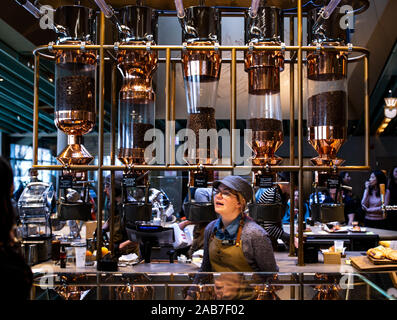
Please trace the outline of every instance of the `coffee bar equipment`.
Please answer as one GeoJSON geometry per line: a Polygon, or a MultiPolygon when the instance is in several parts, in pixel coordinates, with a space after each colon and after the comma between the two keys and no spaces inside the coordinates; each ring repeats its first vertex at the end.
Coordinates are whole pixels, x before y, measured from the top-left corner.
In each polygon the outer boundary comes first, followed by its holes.
{"type": "Polygon", "coordinates": [[[31,182],[24,189],[18,201],[18,211],[21,223],[22,239],[22,247],[25,258],[29,263],[30,265],[47,260],[51,257],[51,245],[53,237],[50,216],[53,211],[55,202],[55,193],[52,184],[49,184],[41,182],[31,182]]]}
{"type": "MultiPolygon", "coordinates": [[[[275,151],[280,147],[284,140],[282,118],[280,94],[280,73],[284,68],[284,54],[280,51],[255,50],[252,46],[281,46],[283,37],[283,18],[280,8],[264,6],[263,0],[256,9],[252,7],[245,13],[245,43],[251,47],[245,54],[245,70],[248,74],[248,107],[250,116],[247,122],[247,128],[252,130],[252,149],[254,153],[252,164],[258,166],[263,166],[263,170],[254,170],[252,176],[253,188],[264,188],[275,187],[276,173],[271,171],[271,166],[280,164],[283,159],[275,155],[275,151]]],[[[266,204],[256,202],[255,197],[249,207],[249,214],[256,222],[275,223],[281,223],[284,211],[283,205],[278,203],[266,204]]]]}
{"type": "MultiPolygon", "coordinates": [[[[54,28],[58,36],[56,45],[41,46],[35,50],[35,79],[40,79],[40,59],[55,58],[55,122],[58,129],[68,135],[68,145],[58,156],[63,174],[59,209],[70,203],[86,203],[87,170],[97,170],[99,176],[104,171],[124,170],[123,189],[123,215],[129,230],[129,238],[151,247],[167,245],[172,241],[164,224],[153,218],[149,184],[150,170],[189,171],[189,193],[194,188],[210,188],[218,172],[245,169],[249,166],[232,163],[228,165],[218,165],[218,141],[210,140],[211,132],[217,132],[216,114],[221,114],[216,103],[222,63],[230,63],[230,128],[237,126],[235,107],[248,107],[245,127],[252,130],[253,171],[252,184],[255,188],[275,187],[278,182],[275,172],[299,172],[299,187],[303,189],[302,173],[318,171],[314,189],[328,188],[334,175],[341,170],[344,160],[337,157],[338,152],[347,139],[348,119],[348,63],[361,61],[364,65],[364,84],[365,114],[369,115],[368,68],[369,50],[350,45],[350,24],[346,29],[340,28],[339,21],[352,22],[341,9],[346,5],[352,5],[355,15],[368,9],[368,0],[327,0],[305,1],[284,0],[252,1],[250,10],[246,12],[247,1],[229,4],[212,1],[190,1],[174,0],[177,18],[182,30],[181,45],[158,44],[157,35],[158,16],[163,16],[166,27],[173,8],[172,1],[146,1],[152,8],[143,5],[143,1],[124,3],[108,0],[115,10],[106,4],[106,0],[95,0],[89,5],[93,10],[79,5],[64,5],[54,10],[54,28]],[[174,151],[170,137],[165,137],[165,149],[170,160],[164,165],[151,165],[152,154],[145,154],[150,141],[145,141],[145,134],[155,127],[156,88],[152,83],[159,63],[165,63],[165,79],[160,79],[159,91],[164,89],[166,135],[173,132],[175,105],[179,98],[174,65],[181,65],[187,109],[187,127],[191,144],[183,155],[183,165],[173,162],[174,151]],[[105,90],[109,81],[106,70],[109,64],[117,65],[122,77],[118,100],[118,126],[112,121],[112,131],[118,131],[118,140],[111,138],[112,164],[104,164],[104,135],[98,132],[98,155],[102,157],[97,166],[88,166],[93,158],[83,146],[83,136],[90,133],[96,124],[96,63],[100,66],[100,87],[105,90]],[[285,139],[281,101],[281,80],[285,62],[290,64],[290,118],[290,149],[298,152],[299,164],[281,165],[282,159],[277,154],[285,139]],[[221,45],[221,19],[242,16],[244,11],[244,45],[221,45]],[[302,108],[307,101],[307,125],[308,141],[319,154],[312,160],[313,168],[303,164],[302,130],[304,122],[302,108]],[[237,99],[241,90],[240,72],[243,61],[248,82],[246,106],[237,99]],[[284,47],[283,40],[284,27],[282,22],[290,18],[290,30],[299,30],[297,38],[290,36],[291,45],[284,47]],[[298,149],[294,147],[294,114],[298,110],[298,149]],[[94,27],[94,21],[100,22],[100,38],[103,46],[96,45],[94,27]],[[107,38],[113,38],[109,31],[116,31],[119,37],[116,43],[108,44],[107,38]],[[117,27],[112,29],[102,22],[105,15],[117,27]],[[301,81],[305,70],[307,75],[307,86],[301,81]],[[303,44],[306,40],[301,30],[307,29],[307,46],[303,44]],[[113,164],[114,158],[118,158],[122,166],[113,164]],[[306,18],[308,28],[303,28],[302,23],[306,18]],[[350,52],[361,54],[353,57],[349,56],[350,52]],[[245,55],[242,62],[236,54],[245,55]],[[296,101],[294,93],[295,88],[299,97],[296,101]],[[224,51],[232,55],[227,60],[224,51]],[[98,6],[102,12],[99,19],[98,6]]],[[[191,222],[203,222],[215,219],[216,215],[211,202],[195,202],[191,193],[184,213],[191,222]]],[[[280,223],[284,210],[279,207],[261,206],[254,201],[250,208],[250,214],[256,221],[280,223]]],[[[104,90],[99,93],[99,127],[102,131],[107,114],[104,90]]],[[[365,139],[365,164],[346,167],[346,171],[363,171],[369,168],[369,140],[365,139]]],[[[319,212],[319,221],[339,221],[341,211],[339,207],[330,217],[319,212]]],[[[38,115],[41,90],[35,90],[34,111],[38,115]]],[[[36,156],[32,167],[42,170],[54,169],[53,165],[39,166],[36,156]]],[[[298,265],[304,265],[303,250],[298,250],[298,265]]],[[[37,155],[37,129],[34,133],[34,154],[37,155]]],[[[298,232],[300,243],[304,235],[300,222],[298,232]]],[[[112,120],[115,113],[116,99],[112,99],[112,120]]],[[[118,84],[112,78],[112,93],[118,84]]],[[[102,198],[98,197],[98,208],[102,209],[102,198]]],[[[145,251],[146,260],[150,262],[150,254],[145,251]]],[[[366,138],[370,127],[366,120],[366,138]]],[[[237,43],[240,39],[231,39],[231,43],[237,43]]],[[[48,3],[54,0],[43,0],[41,4],[48,3]]],[[[34,116],[35,128],[39,119],[34,116]]],[[[232,134],[229,145],[234,143],[232,134]]]]}
{"type": "Polygon", "coordinates": [[[69,45],[81,45],[81,50],[71,50],[67,49],[55,50],[55,80],[56,84],[55,105],[55,124],[58,129],[68,135],[68,146],[57,156],[57,160],[65,167],[60,178],[60,193],[58,209],[58,216],[60,220],[90,220],[91,206],[88,201],[88,193],[89,182],[87,178],[87,172],[83,170],[79,171],[69,169],[69,165],[87,165],[94,159],[83,145],[83,135],[87,134],[94,128],[96,121],[96,54],[95,50],[86,50],[85,45],[94,44],[95,11],[89,8],[78,5],[57,7],[54,14],[54,29],[57,34],[56,44],[69,45]]]}
{"type": "Polygon", "coordinates": [[[323,1],[324,7],[320,6],[311,10],[308,16],[308,41],[311,46],[316,46],[320,49],[308,53],[307,58],[308,102],[308,118],[307,122],[308,130],[308,141],[318,153],[319,156],[310,160],[315,165],[321,165],[338,166],[344,163],[344,160],[337,158],[336,154],[347,139],[348,115],[347,86],[348,58],[346,52],[329,51],[321,50],[320,46],[326,47],[331,46],[346,45],[349,38],[349,26],[345,31],[340,27],[339,22],[344,14],[340,12],[339,7],[328,10],[328,6],[325,6],[326,1],[323,1]],[[325,10],[328,19],[322,19],[325,10]]]}
{"type": "MultiPolygon", "coordinates": [[[[283,160],[275,155],[275,151],[280,147],[284,140],[282,118],[280,94],[280,73],[284,68],[284,54],[280,51],[268,51],[251,49],[245,52],[245,70],[248,74],[248,106],[250,117],[247,121],[247,128],[252,130],[252,148],[254,152],[253,165],[261,166],[272,165],[277,165],[283,160]]],[[[281,10],[274,7],[259,7],[255,18],[251,17],[251,11],[248,11],[245,16],[245,41],[248,46],[280,46],[283,36],[283,19],[281,10]]]]}
{"type": "Polygon", "coordinates": [[[123,78],[122,86],[119,93],[118,152],[118,158],[125,166],[122,183],[122,201],[123,221],[128,237],[132,241],[140,243],[142,247],[142,251],[145,262],[150,262],[152,249],[153,246],[172,246],[174,239],[173,228],[166,228],[152,221],[152,204],[149,200],[149,194],[150,186],[148,177],[149,171],[132,169],[134,165],[144,165],[149,163],[145,150],[151,141],[145,141],[145,135],[147,131],[154,128],[155,122],[155,93],[152,87],[152,77],[157,68],[158,55],[156,50],[150,50],[150,46],[156,44],[157,38],[158,15],[156,10],[142,5],[142,1],[137,1],[137,5],[126,6],[119,9],[117,13],[103,1],[95,1],[104,13],[108,12],[107,17],[113,17],[112,21],[118,28],[120,45],[145,45],[148,49],[128,49],[118,50],[117,58],[119,70],[123,78]]]}
{"type": "MultiPolygon", "coordinates": [[[[318,50],[307,53],[308,104],[308,117],[307,121],[308,131],[308,141],[320,155],[310,160],[315,166],[330,166],[330,171],[315,171],[314,194],[316,195],[319,190],[336,189],[337,194],[340,190],[340,183],[336,174],[336,168],[346,161],[338,158],[337,153],[347,139],[348,117],[348,97],[347,86],[348,56],[347,52],[325,51],[320,47],[339,46],[347,45],[350,40],[350,34],[352,26],[348,25],[345,29],[340,27],[340,22],[345,13],[340,10],[344,2],[331,0],[333,1],[319,1],[319,6],[308,11],[308,41],[311,46],[316,46],[318,50]]],[[[343,222],[345,220],[343,212],[344,208],[342,200],[332,204],[321,204],[315,201],[312,206],[313,219],[325,223],[333,221],[343,222]]]]}
{"type": "MultiPolygon", "coordinates": [[[[189,164],[194,165],[198,164],[209,165],[214,164],[218,156],[216,147],[211,148],[207,139],[200,141],[200,129],[209,130],[213,129],[216,130],[215,107],[221,68],[221,52],[217,50],[189,50],[190,46],[215,46],[221,44],[221,20],[220,11],[216,8],[200,5],[186,8],[182,17],[178,16],[182,29],[182,41],[187,50],[183,50],[181,59],[182,65],[188,116],[187,124],[187,128],[193,131],[196,144],[185,153],[185,161],[189,164]]],[[[213,170],[206,170],[205,174],[208,181],[213,181],[213,170]]],[[[192,184],[197,173],[198,179],[202,179],[202,172],[197,172],[193,172],[192,184]]]]}
{"type": "Polygon", "coordinates": [[[217,128],[215,114],[216,100],[221,68],[221,52],[217,50],[188,50],[192,46],[218,46],[221,42],[221,14],[219,9],[213,7],[205,6],[202,0],[198,6],[192,6],[184,9],[181,1],[175,1],[179,21],[182,28],[182,39],[184,48],[181,59],[188,115],[187,128],[193,134],[195,143],[186,150],[184,159],[188,165],[200,165],[199,169],[189,171],[188,194],[189,198],[184,208],[186,217],[193,222],[208,222],[216,218],[213,201],[202,202],[194,201],[191,197],[191,188],[208,188],[214,180],[214,171],[202,165],[213,165],[218,158],[217,141],[215,141],[216,145],[212,145],[211,139],[206,136],[200,136],[201,131],[209,134],[216,132],[217,128]]]}
{"type": "Polygon", "coordinates": [[[345,222],[344,207],[343,201],[341,196],[339,196],[342,186],[340,177],[334,172],[324,172],[314,171],[314,177],[315,175],[313,186],[314,201],[311,205],[311,216],[312,220],[322,223],[326,223],[337,222],[341,223],[345,222]],[[335,194],[335,199],[334,203],[321,203],[319,199],[319,192],[329,192],[332,190],[335,194]]]}
{"type": "MultiPolygon", "coordinates": [[[[157,68],[158,55],[156,50],[134,49],[132,50],[119,50],[117,55],[118,67],[123,78],[122,86],[119,95],[119,101],[118,112],[119,116],[118,153],[118,158],[126,167],[123,177],[123,213],[126,220],[130,222],[141,221],[150,221],[152,217],[152,206],[148,199],[149,186],[148,171],[130,169],[134,165],[148,164],[148,160],[145,156],[145,150],[151,141],[145,141],[145,135],[147,131],[154,128],[155,120],[155,95],[152,85],[152,77],[157,68]],[[129,200],[129,191],[135,189],[138,194],[142,189],[144,194],[132,201],[129,200]],[[144,196],[145,201],[139,201],[144,196]]],[[[143,45],[150,46],[156,44],[157,38],[158,15],[156,10],[138,4],[134,6],[127,6],[120,9],[118,13],[118,19],[123,26],[123,30],[128,30],[128,32],[119,32],[120,44],[125,45],[143,45]]]]}

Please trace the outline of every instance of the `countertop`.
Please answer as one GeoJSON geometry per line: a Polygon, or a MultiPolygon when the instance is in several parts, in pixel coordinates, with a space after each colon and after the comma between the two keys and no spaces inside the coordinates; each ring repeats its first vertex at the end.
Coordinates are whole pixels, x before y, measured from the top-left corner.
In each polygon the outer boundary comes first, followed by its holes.
{"type": "MultiPolygon", "coordinates": [[[[326,273],[353,272],[357,271],[350,265],[345,262],[352,256],[360,256],[362,252],[347,252],[347,257],[342,259],[341,264],[339,265],[324,264],[322,255],[319,251],[319,262],[302,266],[297,266],[297,257],[290,257],[288,252],[275,252],[276,261],[279,268],[279,273],[311,273],[322,272],[326,273]]],[[[119,267],[118,273],[184,273],[197,272],[198,268],[195,264],[176,263],[172,264],[168,263],[151,262],[153,263],[141,263],[133,266],[119,267]]],[[[73,263],[68,263],[66,268],[61,268],[52,261],[49,261],[32,266],[32,272],[59,273],[97,273],[96,266],[88,266],[84,268],[76,268],[73,263]]]]}

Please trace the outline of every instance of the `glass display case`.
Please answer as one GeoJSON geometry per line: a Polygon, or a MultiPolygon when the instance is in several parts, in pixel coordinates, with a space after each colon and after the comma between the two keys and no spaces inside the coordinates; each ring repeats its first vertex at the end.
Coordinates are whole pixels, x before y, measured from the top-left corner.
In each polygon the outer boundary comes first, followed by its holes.
{"type": "Polygon", "coordinates": [[[57,299],[68,300],[97,300],[99,291],[102,300],[185,300],[188,294],[194,300],[391,300],[395,299],[395,282],[393,282],[393,272],[382,272],[365,274],[353,273],[203,273],[177,273],[167,272],[161,273],[105,272],[79,273],[66,273],[44,274],[35,278],[32,294],[32,299],[39,300],[57,299]]]}

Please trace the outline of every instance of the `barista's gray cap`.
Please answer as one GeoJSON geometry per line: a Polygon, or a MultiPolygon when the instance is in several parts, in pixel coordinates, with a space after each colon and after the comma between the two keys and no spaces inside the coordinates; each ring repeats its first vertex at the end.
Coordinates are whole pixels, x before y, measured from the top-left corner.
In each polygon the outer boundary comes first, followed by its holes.
{"type": "Polygon", "coordinates": [[[253,192],[250,184],[243,178],[239,176],[228,176],[224,178],[225,179],[215,181],[212,186],[217,189],[219,185],[222,184],[229,188],[242,194],[247,203],[252,200],[253,196],[253,192]]]}

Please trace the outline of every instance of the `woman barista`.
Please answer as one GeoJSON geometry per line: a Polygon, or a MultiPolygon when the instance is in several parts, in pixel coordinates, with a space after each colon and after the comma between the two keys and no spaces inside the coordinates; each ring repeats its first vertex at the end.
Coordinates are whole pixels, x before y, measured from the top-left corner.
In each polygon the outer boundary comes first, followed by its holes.
{"type": "MultiPolygon", "coordinates": [[[[265,230],[244,214],[247,202],[251,200],[253,195],[252,189],[248,182],[238,176],[228,176],[220,181],[215,181],[213,185],[215,193],[214,200],[215,211],[220,215],[220,218],[209,223],[205,230],[204,239],[204,248],[203,259],[200,272],[277,272],[278,270],[273,251],[271,242],[265,230]]],[[[244,290],[240,290],[239,294],[233,297],[239,299],[249,298],[251,294],[244,290]]],[[[225,291],[223,295],[225,298],[225,291]]]]}

